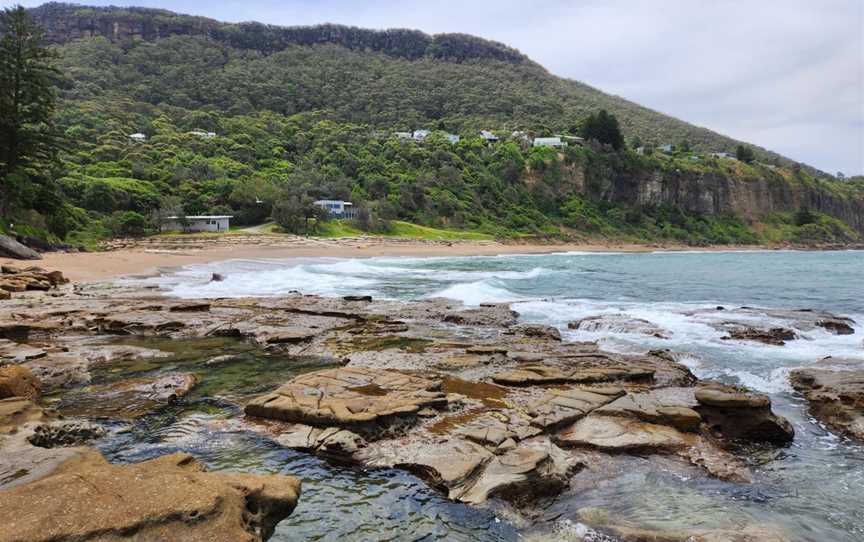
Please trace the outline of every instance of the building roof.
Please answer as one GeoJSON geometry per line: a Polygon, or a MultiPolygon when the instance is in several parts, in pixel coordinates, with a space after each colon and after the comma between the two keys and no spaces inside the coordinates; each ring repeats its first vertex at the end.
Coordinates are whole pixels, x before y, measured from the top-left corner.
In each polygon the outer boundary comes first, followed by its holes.
{"type": "Polygon", "coordinates": [[[535,144],[536,143],[561,143],[561,138],[559,137],[538,137],[534,139],[535,144]]]}
{"type": "Polygon", "coordinates": [[[348,201],[340,200],[318,200],[313,203],[316,204],[320,204],[333,203],[340,204],[348,206],[353,205],[353,203],[348,201]]]}
{"type": "Polygon", "coordinates": [[[188,215],[184,217],[178,216],[168,216],[163,218],[163,220],[177,220],[183,218],[190,220],[207,220],[224,219],[228,219],[233,218],[233,215],[188,215]]]}

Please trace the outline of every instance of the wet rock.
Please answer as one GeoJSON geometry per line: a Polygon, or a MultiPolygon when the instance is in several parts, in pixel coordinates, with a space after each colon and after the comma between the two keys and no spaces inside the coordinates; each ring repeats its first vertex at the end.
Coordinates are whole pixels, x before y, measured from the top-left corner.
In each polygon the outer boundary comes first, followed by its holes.
{"type": "Polygon", "coordinates": [[[508,348],[502,346],[492,345],[475,345],[477,346],[472,346],[465,349],[466,353],[467,354],[484,356],[501,355],[506,355],[508,352],[508,348]]]}
{"type": "Polygon", "coordinates": [[[449,312],[442,317],[444,322],[461,325],[476,326],[499,327],[509,327],[515,325],[518,319],[518,313],[509,308],[509,304],[488,304],[475,308],[449,312]]]}
{"type": "Polygon", "coordinates": [[[38,425],[33,429],[33,434],[27,437],[28,442],[34,446],[44,448],[79,446],[104,435],[106,431],[100,426],[82,421],[63,421],[59,420],[38,425]]]}
{"type": "Polygon", "coordinates": [[[32,359],[37,359],[46,355],[45,350],[27,345],[14,342],[7,339],[0,339],[0,361],[6,361],[12,363],[22,363],[32,359]]]}
{"type": "Polygon", "coordinates": [[[211,304],[207,302],[189,301],[191,302],[176,303],[168,306],[169,312],[205,312],[210,310],[211,304]]]}
{"type": "Polygon", "coordinates": [[[348,459],[367,445],[365,439],[359,435],[350,431],[336,427],[318,428],[301,424],[294,424],[283,429],[283,431],[275,440],[280,444],[288,448],[303,450],[324,455],[333,456],[342,459],[348,459]]]}
{"type": "Polygon", "coordinates": [[[497,374],[492,377],[494,382],[504,385],[519,386],[558,384],[571,383],[594,383],[618,381],[649,380],[654,376],[654,370],[637,367],[573,367],[531,364],[522,366],[517,369],[497,374]]]}
{"type": "Polygon", "coordinates": [[[16,365],[0,366],[0,399],[11,397],[22,397],[28,399],[37,399],[41,392],[41,383],[27,367],[16,365]]]}
{"type": "Polygon", "coordinates": [[[14,239],[8,236],[0,234],[0,256],[24,260],[39,260],[43,258],[39,253],[20,243],[14,239]]]}
{"type": "Polygon", "coordinates": [[[300,493],[300,482],[291,476],[206,473],[202,465],[188,454],[175,454],[132,465],[111,465],[95,451],[61,465],[47,477],[0,493],[0,540],[31,542],[65,540],[87,541],[124,539],[204,541],[227,540],[254,542],[269,539],[276,525],[293,511],[300,493]]]}
{"type": "Polygon", "coordinates": [[[596,411],[558,434],[555,438],[556,443],[564,447],[586,447],[610,453],[664,454],[675,455],[705,469],[709,473],[721,479],[736,482],[749,482],[751,478],[748,468],[730,454],[717,447],[701,436],[696,434],[683,432],[671,426],[650,423],[627,417],[603,415],[596,411]]]}
{"type": "Polygon", "coordinates": [[[31,400],[21,397],[11,397],[4,399],[0,399],[0,435],[16,432],[20,426],[30,422],[46,419],[46,415],[45,411],[31,400]]]}
{"type": "Polygon", "coordinates": [[[93,321],[98,330],[106,333],[127,334],[145,334],[158,336],[182,329],[186,326],[186,322],[179,320],[168,313],[147,311],[132,311],[126,312],[114,313],[96,317],[93,321]]]}
{"type": "Polygon", "coordinates": [[[0,289],[0,301],[4,300],[8,300],[11,299],[11,293],[8,291],[4,289],[0,289]]]}
{"type": "Polygon", "coordinates": [[[854,324],[854,321],[848,318],[836,317],[827,317],[816,321],[815,325],[824,329],[836,335],[850,335],[855,333],[855,331],[851,324],[854,324]]]}
{"type": "Polygon", "coordinates": [[[550,390],[538,401],[528,407],[528,413],[531,417],[531,425],[545,430],[551,430],[572,423],[600,407],[623,395],[624,391],[618,388],[591,390],[573,388],[564,390],[550,390]]]}
{"type": "Polygon", "coordinates": [[[564,453],[545,438],[539,438],[514,447],[502,454],[492,457],[476,480],[468,484],[463,483],[455,498],[463,502],[474,504],[480,504],[492,497],[498,497],[509,502],[519,505],[527,504],[539,498],[558,494],[565,486],[570,466],[564,453]]]}
{"type": "Polygon", "coordinates": [[[81,356],[91,363],[94,364],[133,360],[143,360],[165,358],[172,357],[171,353],[155,349],[126,345],[84,345],[82,346],[73,346],[74,353],[81,356]]]}
{"type": "Polygon", "coordinates": [[[58,352],[28,361],[24,365],[40,380],[44,392],[61,388],[89,382],[90,378],[89,369],[91,363],[82,357],[72,353],[58,352]]]}
{"type": "Polygon", "coordinates": [[[552,326],[536,324],[524,324],[512,328],[512,331],[527,337],[546,340],[561,341],[561,335],[559,330],[552,326]]]}
{"type": "Polygon", "coordinates": [[[82,415],[124,419],[136,418],[146,414],[157,408],[185,395],[197,384],[198,379],[194,374],[182,373],[176,373],[156,377],[131,379],[103,385],[89,387],[67,392],[59,406],[64,413],[72,415],[82,415]]]}
{"type": "Polygon", "coordinates": [[[359,302],[372,302],[372,296],[368,295],[345,295],[342,299],[346,301],[359,302]]]}
{"type": "Polygon", "coordinates": [[[665,400],[657,394],[650,392],[645,393],[629,394],[614,401],[598,409],[598,414],[617,416],[633,417],[643,421],[665,425],[669,425],[686,432],[693,432],[698,431],[702,420],[698,412],[682,402],[678,402],[665,400]]]}
{"type": "Polygon", "coordinates": [[[217,273],[213,273],[211,276],[211,282],[220,282],[225,280],[225,276],[223,274],[217,273]]]}
{"type": "Polygon", "coordinates": [[[699,404],[696,409],[708,425],[714,434],[728,440],[742,440],[758,442],[768,442],[780,444],[790,442],[794,437],[794,430],[790,422],[783,417],[775,415],[771,410],[771,402],[768,396],[751,392],[730,386],[713,386],[698,389],[695,393],[695,399],[699,404]]]}
{"type": "Polygon", "coordinates": [[[659,327],[647,320],[616,314],[603,314],[584,318],[580,320],[568,323],[568,329],[590,332],[600,332],[623,333],[638,334],[652,336],[665,339],[671,337],[671,332],[659,327]]]}
{"type": "Polygon", "coordinates": [[[797,339],[795,332],[790,329],[780,327],[768,329],[761,329],[749,327],[738,328],[730,329],[728,336],[722,337],[723,340],[733,340],[754,341],[777,346],[784,346],[786,341],[797,339]]]}
{"type": "Polygon", "coordinates": [[[287,330],[280,330],[266,334],[265,342],[268,344],[295,344],[307,342],[313,339],[319,332],[318,330],[302,329],[289,329],[287,330]]]}
{"type": "Polygon", "coordinates": [[[445,394],[440,391],[441,381],[413,376],[395,370],[355,368],[338,368],[307,373],[295,378],[272,393],[254,399],[244,408],[247,415],[321,427],[335,426],[350,429],[366,437],[375,436],[389,429],[414,423],[419,410],[426,407],[443,408],[447,403],[445,394]]]}
{"type": "Polygon", "coordinates": [[[792,386],[806,397],[813,415],[835,430],[845,435],[864,441],[864,370],[836,371],[821,369],[801,369],[791,372],[790,379],[792,386]]]}

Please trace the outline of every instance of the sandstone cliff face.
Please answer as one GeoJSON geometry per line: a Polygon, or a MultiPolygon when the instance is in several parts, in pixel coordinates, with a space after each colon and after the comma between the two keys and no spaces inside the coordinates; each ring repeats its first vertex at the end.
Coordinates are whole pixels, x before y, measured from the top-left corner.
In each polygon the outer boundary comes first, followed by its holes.
{"type": "Polygon", "coordinates": [[[583,194],[619,203],[651,205],[667,204],[676,205],[688,211],[708,215],[731,213],[749,220],[757,219],[771,213],[796,211],[802,207],[834,216],[842,220],[859,232],[864,233],[864,200],[841,197],[818,187],[785,180],[781,178],[736,179],[713,173],[671,172],[664,173],[659,171],[613,173],[594,183],[585,181],[585,174],[577,168],[571,171],[574,186],[583,194]]]}

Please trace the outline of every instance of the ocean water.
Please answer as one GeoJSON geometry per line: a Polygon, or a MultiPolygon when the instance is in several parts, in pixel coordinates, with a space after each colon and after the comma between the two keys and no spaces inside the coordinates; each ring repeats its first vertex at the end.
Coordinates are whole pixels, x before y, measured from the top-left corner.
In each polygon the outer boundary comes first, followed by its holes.
{"type": "MultiPolygon", "coordinates": [[[[612,516],[653,528],[735,528],[754,523],[776,525],[793,540],[850,542],[864,540],[864,448],[827,431],[808,414],[805,401],[788,386],[789,370],[810,365],[864,368],[864,252],[729,251],[723,252],[628,253],[571,253],[485,257],[257,260],[234,260],[165,271],[143,282],[160,284],[171,295],[187,297],[279,296],[295,291],[325,295],[365,294],[399,300],[445,297],[469,304],[510,301],[522,320],[559,326],[566,340],[598,340],[606,350],[640,352],[668,347],[700,377],[740,384],[771,395],[775,411],[789,418],[797,431],[795,442],[785,448],[758,451],[755,483],[743,486],[710,480],[639,458],[620,458],[620,477],[567,492],[548,504],[530,535],[558,539],[576,519],[576,510],[587,506],[604,508],[612,516]],[[792,326],[800,337],[782,347],[726,340],[718,324],[729,321],[761,327],[792,326]],[[778,309],[821,309],[854,319],[854,335],[833,335],[822,329],[797,324],[778,309]],[[568,322],[604,314],[643,319],[662,330],[663,337],[646,336],[611,324],[588,332],[567,329],[568,322]],[[224,274],[224,282],[208,282],[213,272],[224,274]],[[820,361],[830,355],[835,361],[820,361]]],[[[309,495],[319,511],[329,498],[335,504],[321,517],[338,525],[334,512],[367,503],[363,511],[373,516],[361,522],[369,540],[520,539],[526,532],[486,513],[446,502],[408,476],[317,468],[309,495]],[[394,508],[375,492],[402,487],[390,496],[400,502],[419,529],[376,531],[375,525],[393,525],[394,508]],[[429,511],[441,519],[428,524],[416,511],[428,500],[429,511]],[[347,493],[340,489],[353,483],[365,489],[347,493]]],[[[307,507],[302,503],[297,513],[280,526],[275,540],[330,539],[327,533],[315,538],[307,507]]],[[[267,463],[298,454],[267,448],[260,457],[267,463]]]]}

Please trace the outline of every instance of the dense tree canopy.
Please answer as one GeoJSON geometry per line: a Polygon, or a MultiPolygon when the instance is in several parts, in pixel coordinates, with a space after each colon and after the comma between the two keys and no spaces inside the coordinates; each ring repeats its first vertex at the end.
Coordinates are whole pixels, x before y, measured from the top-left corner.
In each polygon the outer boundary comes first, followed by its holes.
{"type": "Polygon", "coordinates": [[[25,9],[20,7],[4,9],[0,14],[0,216],[8,216],[17,205],[49,209],[57,205],[56,197],[52,197],[51,169],[55,164],[55,153],[58,143],[53,125],[56,95],[55,88],[57,73],[52,64],[55,56],[44,45],[42,31],[32,20],[25,9]]]}

